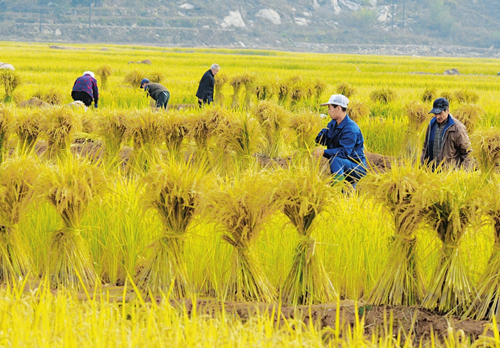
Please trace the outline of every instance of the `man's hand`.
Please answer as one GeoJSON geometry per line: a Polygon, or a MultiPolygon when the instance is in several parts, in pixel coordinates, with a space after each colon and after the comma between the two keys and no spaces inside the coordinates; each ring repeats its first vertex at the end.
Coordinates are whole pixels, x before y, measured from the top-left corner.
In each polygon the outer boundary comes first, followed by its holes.
{"type": "Polygon", "coordinates": [[[317,148],[313,151],[312,156],[315,158],[319,158],[323,157],[324,153],[324,148],[317,148]]]}
{"type": "Polygon", "coordinates": [[[198,98],[198,101],[201,103],[203,103],[203,99],[198,98]]]}

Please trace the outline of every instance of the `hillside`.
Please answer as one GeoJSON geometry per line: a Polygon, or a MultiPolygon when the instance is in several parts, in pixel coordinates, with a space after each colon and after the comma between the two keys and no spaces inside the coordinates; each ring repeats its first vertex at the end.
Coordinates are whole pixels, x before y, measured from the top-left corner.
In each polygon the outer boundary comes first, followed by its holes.
{"type": "Polygon", "coordinates": [[[327,52],[350,52],[398,54],[499,56],[500,38],[500,7],[492,0],[299,0],[292,1],[230,0],[184,0],[180,1],[162,0],[40,0],[36,2],[27,0],[0,0],[0,39],[29,41],[117,43],[196,47],[236,47],[327,52]],[[474,49],[456,48],[467,47],[474,49]]]}

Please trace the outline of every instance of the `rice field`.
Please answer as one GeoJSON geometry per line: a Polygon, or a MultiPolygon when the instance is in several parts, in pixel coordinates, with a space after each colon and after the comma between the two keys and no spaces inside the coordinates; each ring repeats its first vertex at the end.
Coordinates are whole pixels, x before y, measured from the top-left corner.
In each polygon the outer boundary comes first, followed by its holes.
{"type": "Polygon", "coordinates": [[[72,49],[52,49],[46,44],[2,42],[0,60],[15,65],[19,86],[2,84],[0,111],[0,269],[1,291],[0,346],[129,346],[321,346],[490,346],[500,344],[498,329],[500,208],[497,200],[500,121],[499,61],[494,59],[355,56],[242,50],[71,45],[72,49]],[[316,133],[328,123],[319,104],[340,91],[350,98],[349,114],[356,119],[364,135],[366,151],[392,157],[392,168],[373,168],[354,192],[342,183],[332,183],[323,166],[311,158],[316,133]],[[450,111],[468,125],[477,170],[471,172],[447,170],[435,174],[417,165],[432,100],[440,95],[451,99],[450,111]],[[483,320],[485,335],[473,337],[451,326],[446,333],[417,337],[390,320],[390,309],[408,307],[465,320],[483,320]],[[348,303],[356,303],[355,324],[348,325],[338,304],[334,326],[280,316],[281,308],[348,303]],[[101,71],[99,109],[69,109],[73,82],[86,70],[101,71]],[[134,86],[134,79],[154,76],[171,91],[170,110],[154,112],[144,91],[134,86]],[[220,64],[215,106],[197,109],[195,95],[199,80],[212,63],[220,64]],[[358,307],[387,306],[387,322],[368,334],[358,307]],[[223,307],[233,303],[253,306],[270,305],[271,312],[257,310],[245,320],[223,307]],[[199,299],[219,301],[212,312],[197,311],[182,304],[199,299]],[[48,107],[20,107],[34,95],[52,105],[48,107]],[[443,75],[444,70],[457,68],[461,75],[443,75]],[[148,59],[152,64],[136,63],[148,59]]]}

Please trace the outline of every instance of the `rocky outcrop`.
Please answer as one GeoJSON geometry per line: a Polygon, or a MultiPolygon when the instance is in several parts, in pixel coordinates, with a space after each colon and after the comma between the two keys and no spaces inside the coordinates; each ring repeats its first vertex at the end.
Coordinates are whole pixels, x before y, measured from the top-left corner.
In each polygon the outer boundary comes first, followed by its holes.
{"type": "Polygon", "coordinates": [[[246,27],[246,25],[239,11],[230,11],[228,16],[225,17],[222,24],[220,25],[224,28],[226,28],[232,26],[237,28],[241,28],[246,27]]]}
{"type": "Polygon", "coordinates": [[[262,9],[257,13],[256,17],[260,17],[263,18],[276,25],[280,25],[281,23],[281,18],[279,14],[275,11],[271,9],[262,9]]]}

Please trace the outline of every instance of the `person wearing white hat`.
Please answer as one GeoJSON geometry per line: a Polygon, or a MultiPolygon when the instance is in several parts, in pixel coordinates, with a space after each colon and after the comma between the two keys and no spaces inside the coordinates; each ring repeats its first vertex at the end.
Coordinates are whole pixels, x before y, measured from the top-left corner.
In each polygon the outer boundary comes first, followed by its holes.
{"type": "Polygon", "coordinates": [[[360,178],[366,175],[366,161],[364,153],[364,139],[359,127],[347,114],[348,98],[340,94],[336,94],[331,96],[328,102],[320,104],[322,106],[328,106],[328,114],[331,119],[326,128],[322,129],[316,138],[316,143],[327,147],[318,147],[313,152],[313,156],[317,158],[324,157],[329,159],[331,173],[339,180],[345,179],[355,187],[360,178]]]}
{"type": "Polygon", "coordinates": [[[96,80],[93,72],[89,71],[85,71],[75,82],[71,94],[74,101],[82,101],[89,108],[94,101],[94,107],[97,108],[98,106],[99,93],[96,80]]]}

